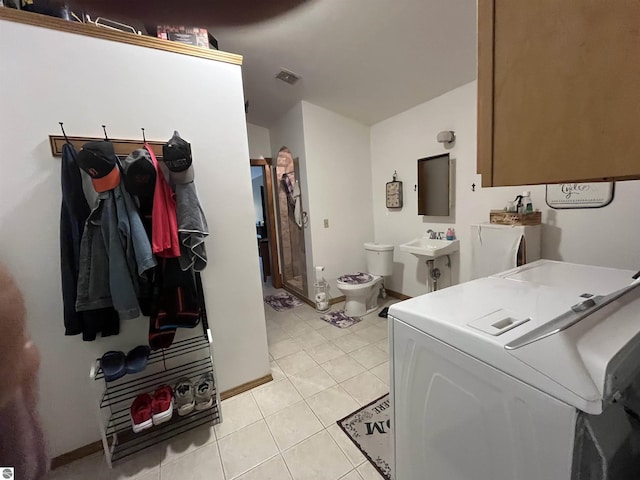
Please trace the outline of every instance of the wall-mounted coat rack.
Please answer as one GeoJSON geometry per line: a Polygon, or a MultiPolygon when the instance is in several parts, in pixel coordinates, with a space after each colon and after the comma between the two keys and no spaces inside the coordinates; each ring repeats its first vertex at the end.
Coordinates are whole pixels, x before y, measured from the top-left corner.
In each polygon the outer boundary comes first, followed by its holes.
{"type": "MultiPolygon", "coordinates": [[[[195,274],[195,285],[201,305],[200,324],[202,334],[194,330],[194,335],[174,342],[171,346],[152,352],[148,357],[144,372],[111,381],[107,381],[99,358],[92,362],[90,368],[90,377],[94,382],[98,423],[106,461],[109,467],[114,463],[178,435],[201,426],[218,424],[221,420],[220,398],[212,354],[212,336],[207,319],[204,292],[199,274],[195,274]],[[134,433],[130,416],[131,406],[139,394],[151,392],[161,385],[174,385],[185,377],[194,383],[204,375],[210,375],[213,379],[212,406],[185,414],[173,413],[170,420],[158,425],[154,425],[140,433],[134,433]]],[[[69,141],[78,152],[86,142],[104,141],[107,137],[106,126],[102,126],[105,134],[101,137],[64,136],[64,127],[61,122],[62,135],[50,135],[49,140],[53,157],[61,157],[63,146],[69,141]]],[[[145,132],[143,128],[138,140],[107,138],[112,144],[117,157],[124,157],[145,146],[145,132]]],[[[162,158],[164,141],[147,141],[146,143],[158,159],[162,158]]]]}
{"type": "MultiPolygon", "coordinates": [[[[137,140],[108,138],[113,145],[115,153],[119,156],[127,156],[134,150],[143,147],[144,143],[142,139],[137,140]]],[[[52,155],[56,157],[61,157],[62,153],[62,147],[66,142],[65,136],[59,135],[50,135],[49,138],[52,155]]],[[[104,137],[89,137],[67,136],[69,142],[73,145],[76,150],[80,150],[85,143],[93,141],[104,141],[104,137]]],[[[162,147],[167,141],[153,141],[147,140],[147,143],[152,149],[157,158],[162,158],[162,147]]]]}

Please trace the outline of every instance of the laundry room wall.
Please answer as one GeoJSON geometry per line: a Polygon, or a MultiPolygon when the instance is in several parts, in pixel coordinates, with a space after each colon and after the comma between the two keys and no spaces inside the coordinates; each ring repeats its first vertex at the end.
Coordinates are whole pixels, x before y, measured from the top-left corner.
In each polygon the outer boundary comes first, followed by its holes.
{"type": "MultiPolygon", "coordinates": [[[[226,390],[270,374],[255,229],[247,136],[240,66],[0,20],[0,60],[5,81],[0,92],[0,143],[4,152],[0,157],[0,259],[15,277],[26,299],[28,328],[43,357],[40,373],[40,412],[52,457],[99,440],[93,392],[88,376],[91,363],[108,350],[128,350],[147,341],[147,318],[122,322],[121,335],[84,343],[80,337],[64,337],[59,258],[60,159],[52,157],[47,136],[60,134],[58,122],[63,121],[68,135],[101,136],[104,123],[111,138],[141,138],[141,126],[150,140],[167,140],[175,128],[192,144],[196,182],[211,234],[207,241],[209,265],[203,275],[219,390],[226,390]]],[[[193,334],[182,330],[181,335],[193,334]]]]}
{"type": "MultiPolygon", "coordinates": [[[[609,206],[598,209],[552,210],[545,204],[545,186],[507,187],[481,188],[481,178],[476,172],[476,81],[463,86],[372,126],[371,131],[371,155],[373,192],[379,191],[390,178],[390,173],[396,168],[400,180],[404,180],[404,207],[399,211],[386,210],[383,195],[373,195],[374,224],[376,241],[396,244],[394,274],[388,285],[391,289],[412,296],[427,293],[427,267],[411,254],[399,251],[398,245],[425,234],[426,230],[446,231],[449,226],[453,226],[460,241],[460,252],[453,257],[453,282],[470,280],[470,224],[488,222],[490,209],[503,209],[506,202],[525,190],[530,190],[534,206],[542,211],[543,230],[542,237],[542,257],[551,259],[621,268],[640,270],[640,243],[634,240],[640,236],[640,223],[634,221],[637,202],[640,197],[640,181],[618,182],[615,187],[615,198],[609,206]],[[447,218],[422,217],[417,214],[417,193],[412,188],[417,182],[417,158],[448,152],[455,163],[455,205],[453,215],[447,218]],[[454,147],[449,150],[436,141],[436,134],[443,130],[455,130],[457,139],[454,147]],[[474,192],[471,184],[477,185],[474,192]]],[[[446,273],[443,259],[439,259],[438,266],[446,273]]],[[[448,285],[446,279],[440,285],[448,285]]]]}

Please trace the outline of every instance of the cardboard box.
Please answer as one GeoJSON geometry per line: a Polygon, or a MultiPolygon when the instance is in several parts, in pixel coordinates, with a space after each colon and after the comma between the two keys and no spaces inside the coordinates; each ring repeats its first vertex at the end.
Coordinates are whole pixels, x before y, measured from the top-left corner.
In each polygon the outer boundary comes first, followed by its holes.
{"type": "Polygon", "coordinates": [[[210,48],[208,33],[207,29],[194,27],[176,26],[157,26],[157,37],[164,39],[179,42],[204,48],[210,48]]]}

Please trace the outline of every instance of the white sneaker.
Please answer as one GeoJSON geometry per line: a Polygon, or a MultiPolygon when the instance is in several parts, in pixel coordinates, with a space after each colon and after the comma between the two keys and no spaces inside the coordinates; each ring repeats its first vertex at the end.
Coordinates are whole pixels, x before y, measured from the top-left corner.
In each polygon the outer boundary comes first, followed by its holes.
{"type": "Polygon", "coordinates": [[[188,378],[184,377],[179,379],[174,388],[175,407],[179,416],[183,416],[189,414],[194,410],[196,403],[193,383],[188,378]]]}
{"type": "Polygon", "coordinates": [[[214,382],[212,373],[203,374],[195,384],[195,410],[203,410],[209,408],[213,405],[214,382]]]}

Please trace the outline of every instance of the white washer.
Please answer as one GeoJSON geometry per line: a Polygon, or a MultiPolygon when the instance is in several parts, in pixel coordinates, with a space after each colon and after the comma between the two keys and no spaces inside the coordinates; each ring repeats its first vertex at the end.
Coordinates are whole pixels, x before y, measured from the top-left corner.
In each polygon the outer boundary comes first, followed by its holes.
{"type": "Polygon", "coordinates": [[[640,379],[640,288],[631,289],[609,304],[607,295],[630,284],[634,272],[543,260],[500,274],[459,285],[392,305],[389,310],[392,366],[391,385],[393,437],[392,454],[396,480],[611,480],[640,478],[639,447],[640,428],[632,383],[640,379]]]}
{"type": "Polygon", "coordinates": [[[471,247],[470,257],[471,263],[471,278],[473,279],[489,276],[525,264],[541,259],[541,245],[542,225],[520,226],[502,225],[485,223],[483,224],[471,225],[471,233],[469,242],[471,247]]]}

